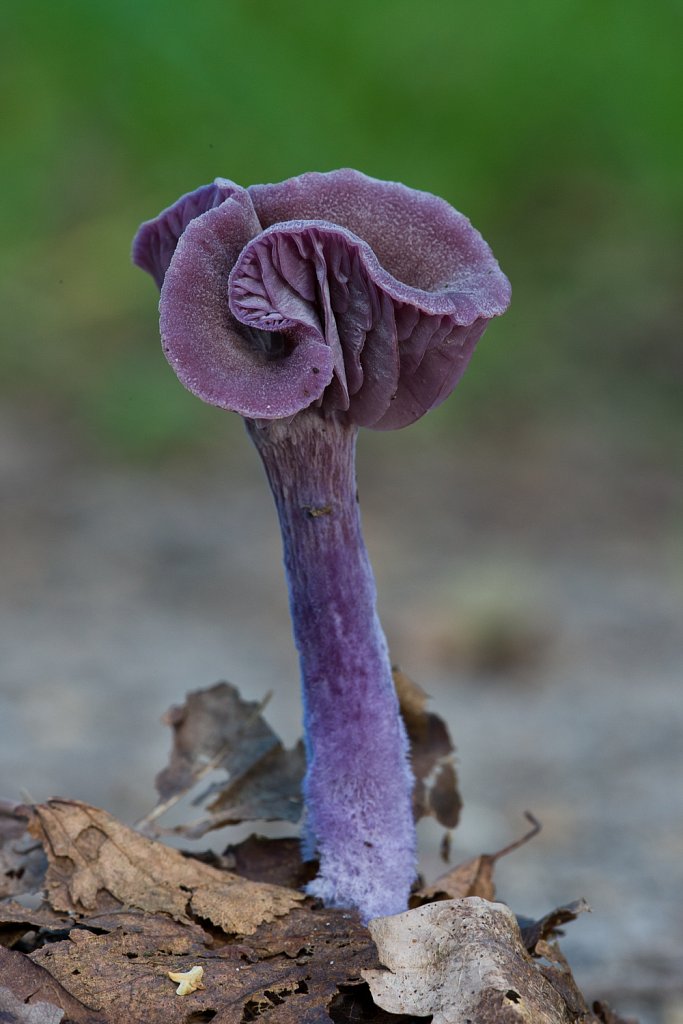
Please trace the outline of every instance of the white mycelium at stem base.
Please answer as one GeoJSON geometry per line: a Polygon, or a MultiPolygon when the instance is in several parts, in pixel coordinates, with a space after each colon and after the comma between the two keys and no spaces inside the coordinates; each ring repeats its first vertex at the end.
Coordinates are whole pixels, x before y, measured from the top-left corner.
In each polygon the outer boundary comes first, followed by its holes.
{"type": "Polygon", "coordinates": [[[511,289],[486,243],[465,217],[437,197],[347,169],[244,189],[223,178],[184,197],[138,230],[132,256],[161,286],[160,318],[163,350],[181,382],[202,400],[242,415],[265,465],[280,517],[295,637],[301,661],[308,760],[306,796],[309,845],[319,853],[320,875],[308,888],[331,905],[357,907],[364,919],[404,910],[415,869],[415,834],[411,811],[412,776],[384,637],[375,609],[375,587],[361,533],[355,486],[354,451],[358,425],[386,430],[406,426],[443,401],[457,384],[488,321],[506,310],[511,289]]]}
{"type": "Polygon", "coordinates": [[[294,633],[301,664],[308,770],[304,787],[310,840],[320,859],[320,875],[308,888],[329,905],[360,907],[365,919],[403,911],[415,873],[415,842],[412,812],[413,777],[407,761],[407,742],[394,687],[386,641],[377,615],[375,583],[361,532],[354,463],[357,428],[337,417],[306,410],[287,423],[247,424],[264,464],[277,507],[281,527],[294,633]]]}

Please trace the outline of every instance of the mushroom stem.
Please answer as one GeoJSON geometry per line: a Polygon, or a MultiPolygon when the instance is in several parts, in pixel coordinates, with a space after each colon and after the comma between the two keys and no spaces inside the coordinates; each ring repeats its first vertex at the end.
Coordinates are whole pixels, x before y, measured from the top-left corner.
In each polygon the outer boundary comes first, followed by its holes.
{"type": "Polygon", "coordinates": [[[289,421],[246,421],[248,430],[261,456],[275,500],[282,533],[294,636],[300,659],[308,765],[305,786],[311,853],[318,850],[320,874],[308,887],[309,893],[323,899],[327,905],[359,908],[364,919],[405,911],[415,872],[415,833],[412,811],[413,776],[408,761],[408,745],[392,677],[386,641],[376,610],[376,588],[361,530],[355,478],[356,427],[340,415],[309,408],[289,421]]]}

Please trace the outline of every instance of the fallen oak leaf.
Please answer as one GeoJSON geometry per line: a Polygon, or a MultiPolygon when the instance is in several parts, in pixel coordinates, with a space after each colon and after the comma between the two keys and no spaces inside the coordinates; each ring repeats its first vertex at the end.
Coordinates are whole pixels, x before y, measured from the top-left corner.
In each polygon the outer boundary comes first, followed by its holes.
{"type": "Polygon", "coordinates": [[[482,854],[458,865],[438,878],[429,886],[420,889],[411,896],[411,908],[441,900],[459,899],[474,896],[491,901],[495,900],[494,868],[498,860],[524,845],[539,833],[542,827],[539,821],[527,810],[524,815],[533,827],[521,837],[492,854],[482,854]]]}
{"type": "Polygon", "coordinates": [[[530,953],[534,953],[539,942],[544,941],[556,934],[561,926],[574,920],[582,913],[591,912],[591,908],[585,899],[580,899],[569,904],[556,908],[537,921],[533,922],[520,924],[522,939],[526,948],[530,953]]]}
{"type": "Polygon", "coordinates": [[[580,1020],[582,1024],[587,1024],[594,1021],[587,1004],[573,976],[570,966],[556,942],[550,943],[540,939],[536,946],[535,955],[542,959],[536,961],[538,968],[560,994],[572,1015],[572,1020],[580,1020]]]}
{"type": "Polygon", "coordinates": [[[50,1003],[38,1001],[29,1004],[18,998],[6,986],[0,986],[0,1020],[5,1024],[58,1024],[64,1018],[64,1010],[50,1003]]]}
{"type": "Polygon", "coordinates": [[[184,704],[171,707],[162,717],[162,722],[173,729],[173,744],[169,764],[156,777],[155,784],[162,801],[186,792],[196,783],[198,776],[208,764],[216,768],[222,768],[232,776],[241,775],[281,742],[261,714],[265,703],[244,701],[236,687],[227,682],[219,682],[208,688],[193,691],[187,694],[184,704]]]}
{"type": "MultiPolygon", "coordinates": [[[[189,693],[183,705],[171,707],[161,719],[173,729],[173,746],[168,766],[156,776],[156,785],[161,801],[138,823],[138,828],[149,834],[179,834],[197,840],[209,831],[250,820],[299,821],[303,810],[302,784],[306,769],[304,744],[300,740],[293,749],[286,749],[261,714],[265,703],[245,702],[234,685],[223,681],[208,688],[189,693]],[[208,814],[191,823],[178,825],[167,831],[156,826],[155,821],[206,776],[214,770],[226,771],[228,780],[214,783],[192,801],[196,805],[207,803],[208,814]]],[[[454,764],[454,748],[446,725],[440,717],[426,710],[428,698],[422,689],[399,670],[394,668],[394,679],[411,749],[411,759],[415,780],[413,810],[415,820],[432,815],[449,830],[457,825],[462,804],[454,764]]]]}
{"type": "Polygon", "coordinates": [[[392,671],[402,716],[410,744],[411,763],[415,779],[413,794],[413,815],[416,821],[424,817],[432,816],[447,829],[454,829],[458,823],[462,804],[454,763],[455,750],[447,726],[439,716],[427,710],[428,696],[422,688],[395,666],[392,671]]]}
{"type": "MultiPolygon", "coordinates": [[[[184,1024],[188,1011],[168,981],[168,971],[195,965],[210,954],[211,936],[197,925],[186,925],[160,914],[126,913],[105,915],[87,921],[88,927],[74,929],[66,939],[45,946],[30,955],[31,960],[45,969],[80,1000],[95,1008],[109,1024],[148,1022],[157,1024],[184,1024]],[[98,926],[98,933],[90,930],[92,925],[98,926]]],[[[197,1003],[194,1008],[202,1010],[211,1009],[211,1001],[197,1003]]]]}
{"type": "Polygon", "coordinates": [[[208,831],[249,820],[285,820],[295,823],[300,819],[303,807],[302,782],[306,770],[303,743],[288,751],[262,715],[267,699],[259,703],[244,700],[232,683],[220,682],[211,687],[189,693],[183,705],[171,707],[161,720],[173,729],[173,745],[168,766],[159,773],[155,781],[160,801],[138,825],[141,830],[158,834],[166,830],[155,830],[154,822],[212,771],[225,771],[228,780],[214,783],[192,801],[199,806],[214,797],[208,808],[211,813],[198,821],[170,829],[172,833],[199,838],[208,831]]]}
{"type": "Polygon", "coordinates": [[[0,1020],[25,1024],[57,1024],[66,1013],[69,1024],[104,1024],[103,1018],[76,998],[41,966],[22,953],[0,947],[0,976],[2,983],[0,990],[0,1020]],[[13,1014],[9,1018],[3,1014],[13,1014]]]}
{"type": "Polygon", "coordinates": [[[596,1020],[603,1024],[638,1024],[638,1022],[632,1018],[623,1018],[615,1013],[604,1001],[597,1001],[593,1003],[593,1011],[596,1015],[596,1020]]]}
{"type": "Polygon", "coordinates": [[[24,805],[0,799],[0,899],[16,895],[39,892],[42,886],[46,867],[45,855],[39,845],[28,834],[27,829],[29,813],[24,805]]]}
{"type": "Polygon", "coordinates": [[[30,831],[44,846],[49,862],[45,885],[48,899],[55,910],[83,916],[131,907],[154,913],[166,913],[185,924],[195,917],[207,919],[227,933],[249,934],[262,923],[289,912],[304,897],[299,893],[277,886],[250,881],[201,863],[133,831],[103,811],[80,802],[55,799],[31,808],[30,831]]]}
{"type": "Polygon", "coordinates": [[[174,827],[173,831],[192,839],[200,838],[209,831],[244,822],[257,820],[299,822],[303,809],[302,782],[306,768],[305,748],[301,740],[289,751],[279,745],[269,752],[258,762],[238,777],[221,784],[216,784],[193,803],[217,793],[208,807],[211,814],[195,822],[174,827]]]}
{"type": "Polygon", "coordinates": [[[376,951],[369,934],[356,915],[346,911],[300,906],[284,917],[260,926],[254,934],[217,943],[197,925],[184,925],[163,915],[135,914],[110,914],[82,923],[101,928],[98,935],[82,927],[73,931],[68,939],[52,943],[30,955],[32,960],[43,965],[80,999],[97,1008],[110,1024],[188,1024],[187,1001],[178,998],[168,979],[168,972],[183,973],[198,965],[205,966],[204,988],[192,994],[192,1020],[216,1020],[224,1024],[244,1024],[267,1011],[269,1024],[329,1024],[328,1010],[343,986],[359,984],[361,968],[378,966],[376,951]]]}
{"type": "Polygon", "coordinates": [[[431,1017],[416,1017],[412,1015],[402,1015],[390,1014],[383,1010],[374,1003],[367,983],[340,986],[339,994],[335,997],[330,1005],[330,1016],[336,1024],[429,1024],[431,1017]]]}
{"type": "Polygon", "coordinates": [[[295,889],[301,889],[316,876],[318,866],[316,861],[302,861],[301,844],[298,837],[267,837],[253,833],[240,843],[228,846],[222,855],[228,869],[243,877],[256,881],[280,885],[295,889]]]}
{"type": "Polygon", "coordinates": [[[31,909],[13,900],[0,901],[0,945],[11,947],[29,931],[41,929],[47,932],[58,932],[69,928],[74,922],[68,917],[57,914],[48,907],[41,907],[37,909],[31,909]]]}
{"type": "Polygon", "coordinates": [[[471,897],[465,899],[436,902],[398,915],[370,920],[369,928],[378,949],[380,960],[389,971],[366,970],[361,973],[369,985],[375,1003],[387,1012],[426,1016],[433,1015],[433,1024],[514,1024],[567,1024],[574,1019],[561,995],[538,968],[524,947],[515,917],[507,906],[471,897]]]}

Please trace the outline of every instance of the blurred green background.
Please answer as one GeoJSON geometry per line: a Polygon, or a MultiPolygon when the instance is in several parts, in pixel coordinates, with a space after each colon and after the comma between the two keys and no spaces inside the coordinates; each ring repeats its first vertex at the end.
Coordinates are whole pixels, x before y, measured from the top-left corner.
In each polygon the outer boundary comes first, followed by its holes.
{"type": "Polygon", "coordinates": [[[216,416],[182,391],[159,352],[154,284],[128,262],[130,242],[137,225],[186,192],[220,174],[246,184],[347,165],[441,195],[466,213],[489,241],[513,284],[513,309],[487,333],[459,394],[425,428],[488,432],[586,429],[614,449],[674,457],[672,425],[679,412],[682,370],[680,289],[683,147],[681,127],[683,8],[679,0],[530,0],[524,3],[348,0],[344,3],[200,0],[193,5],[165,0],[65,0],[11,5],[3,17],[2,246],[0,284],[4,326],[2,388],[5,398],[65,423],[93,444],[118,456],[144,458],[210,445],[216,416]]]}

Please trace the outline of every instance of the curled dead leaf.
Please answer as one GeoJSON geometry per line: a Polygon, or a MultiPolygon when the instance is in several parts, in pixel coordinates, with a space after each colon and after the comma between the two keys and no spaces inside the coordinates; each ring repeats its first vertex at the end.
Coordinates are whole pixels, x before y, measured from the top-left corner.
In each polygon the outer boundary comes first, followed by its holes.
{"type": "Polygon", "coordinates": [[[567,1024],[574,1019],[563,997],[539,969],[524,947],[515,917],[507,906],[471,897],[463,899],[437,902],[395,916],[371,920],[369,927],[378,948],[380,960],[389,970],[362,972],[377,1005],[390,1012],[424,1016],[433,1015],[433,1024],[465,1024],[474,1020],[479,1024],[567,1024]]]}
{"type": "Polygon", "coordinates": [[[79,999],[98,1010],[109,1024],[138,1021],[148,1024],[185,1024],[189,1021],[219,1020],[225,1024],[245,1024],[267,1013],[273,1024],[330,1024],[328,1012],[341,988],[359,984],[361,968],[377,966],[377,953],[368,933],[356,916],[343,911],[300,906],[286,916],[262,925],[249,937],[233,937],[220,941],[197,925],[182,924],[163,915],[143,913],[111,914],[85,920],[67,939],[49,944],[31,955],[31,959],[45,967],[79,999]],[[204,987],[191,993],[191,1011],[169,983],[168,974],[188,974],[199,965],[204,966],[204,987]]]}
{"type": "Polygon", "coordinates": [[[411,907],[445,899],[458,899],[474,896],[491,901],[495,900],[494,868],[498,860],[516,850],[528,842],[541,831],[541,825],[528,810],[524,815],[533,827],[520,838],[492,854],[482,854],[458,865],[438,878],[434,883],[417,891],[411,899],[411,907]]]}
{"type": "Polygon", "coordinates": [[[316,876],[318,868],[317,860],[303,861],[300,840],[296,837],[268,837],[252,834],[238,844],[228,846],[222,855],[226,867],[241,876],[255,881],[266,882],[295,889],[301,889],[316,876]]]}
{"type": "Polygon", "coordinates": [[[57,1024],[66,1016],[70,1024],[105,1024],[104,1019],[68,991],[46,970],[22,953],[0,947],[0,1020],[20,1024],[57,1024]]]}
{"type": "Polygon", "coordinates": [[[74,923],[69,917],[57,914],[48,907],[41,907],[37,909],[31,909],[13,900],[0,901],[0,945],[11,947],[28,932],[33,930],[42,929],[46,932],[58,932],[69,928],[74,923]]]}
{"type": "MultiPolygon", "coordinates": [[[[171,831],[196,840],[211,830],[251,820],[299,821],[303,810],[302,783],[306,768],[304,744],[300,741],[288,751],[262,715],[264,703],[245,701],[233,685],[223,681],[209,688],[190,693],[183,705],[171,707],[162,720],[173,729],[173,746],[168,766],[155,779],[161,801],[137,826],[151,835],[164,832],[154,823],[185,794],[215,770],[227,772],[227,780],[212,783],[192,801],[195,805],[204,805],[209,813],[192,822],[176,826],[171,831]]],[[[415,820],[431,815],[448,829],[456,827],[462,805],[454,763],[454,749],[447,727],[440,717],[426,709],[428,697],[417,684],[396,668],[394,678],[410,744],[412,764],[416,780],[413,798],[415,820]]]]}
{"type": "Polygon", "coordinates": [[[522,938],[525,946],[531,953],[535,952],[538,943],[547,939],[557,934],[561,926],[574,920],[582,913],[590,912],[591,908],[585,899],[581,899],[555,909],[537,921],[522,925],[521,930],[522,938]]]}
{"type": "Polygon", "coordinates": [[[0,986],[0,1020],[5,1024],[58,1024],[64,1018],[64,1011],[53,1004],[39,1001],[28,1004],[19,999],[6,986],[0,986]]]}
{"type": "Polygon", "coordinates": [[[278,745],[279,739],[260,713],[264,704],[245,701],[233,685],[226,682],[220,682],[208,688],[189,692],[183,705],[171,707],[162,718],[162,722],[173,729],[173,744],[169,764],[156,776],[156,787],[162,800],[166,800],[178,793],[186,792],[197,780],[198,775],[208,765],[225,770],[232,776],[240,775],[278,745]]]}
{"type": "Polygon", "coordinates": [[[10,896],[39,892],[42,885],[46,867],[46,860],[42,848],[27,832],[29,813],[24,805],[0,799],[0,900],[10,896]]]}
{"type": "Polygon", "coordinates": [[[593,1003],[593,1011],[596,1016],[595,1019],[602,1024],[639,1024],[632,1018],[624,1018],[615,1013],[604,1001],[597,1001],[593,1003]]]}
{"type": "Polygon", "coordinates": [[[475,896],[491,901],[495,899],[494,869],[495,859],[490,855],[482,854],[458,865],[437,879],[432,885],[424,887],[414,893],[410,903],[412,907],[447,899],[457,899],[475,896]]]}
{"type": "Polygon", "coordinates": [[[194,805],[206,805],[210,813],[194,822],[177,826],[172,831],[193,838],[199,838],[211,830],[250,820],[284,820],[297,823],[302,813],[301,785],[305,771],[305,753],[301,741],[291,751],[285,748],[262,714],[265,703],[245,701],[234,686],[226,682],[220,682],[211,687],[189,693],[184,704],[170,708],[161,720],[173,729],[173,744],[169,764],[157,775],[156,784],[161,802],[138,824],[141,829],[151,832],[155,821],[181,797],[212,772],[226,772],[227,778],[211,785],[193,800],[194,805]]]}
{"type": "Polygon", "coordinates": [[[393,675],[401,711],[411,748],[411,762],[416,781],[413,796],[413,813],[416,820],[431,816],[446,828],[453,829],[458,823],[462,804],[454,761],[454,747],[447,726],[439,716],[427,709],[428,696],[418,685],[399,669],[394,667],[393,675]]]}
{"type": "Polygon", "coordinates": [[[287,913],[303,899],[302,894],[277,886],[250,881],[201,863],[129,829],[105,812],[76,801],[53,800],[32,808],[30,831],[44,846],[49,864],[46,879],[47,896],[54,909],[83,917],[118,909],[136,908],[153,913],[166,913],[182,923],[197,918],[207,919],[227,933],[248,934],[264,922],[287,913]]]}
{"type": "Polygon", "coordinates": [[[302,782],[306,768],[305,747],[301,740],[289,751],[280,744],[240,776],[225,783],[211,787],[201,798],[214,797],[208,805],[210,815],[181,829],[182,833],[190,838],[199,838],[210,830],[250,821],[258,820],[298,822],[303,811],[302,782]]]}

